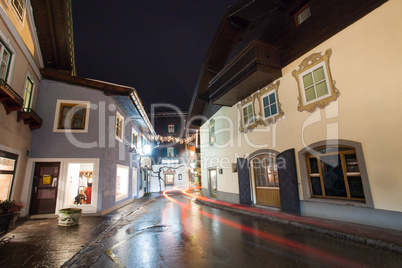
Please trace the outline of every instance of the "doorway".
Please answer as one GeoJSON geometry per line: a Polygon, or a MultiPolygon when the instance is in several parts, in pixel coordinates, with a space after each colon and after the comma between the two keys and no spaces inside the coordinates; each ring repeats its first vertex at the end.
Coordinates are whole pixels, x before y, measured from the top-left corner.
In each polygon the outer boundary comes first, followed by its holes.
{"type": "Polygon", "coordinates": [[[46,163],[36,163],[35,165],[33,181],[32,186],[32,190],[30,206],[29,213],[30,215],[43,214],[54,214],[55,212],[57,196],[57,190],[59,175],[60,166],[60,162],[48,162],[46,163]]]}
{"type": "Polygon", "coordinates": [[[217,196],[217,170],[215,169],[209,169],[209,182],[210,196],[216,198],[217,196]]]}
{"type": "Polygon", "coordinates": [[[277,164],[275,155],[271,154],[265,154],[256,156],[251,162],[251,167],[253,171],[253,178],[256,201],[256,205],[262,205],[267,206],[276,207],[280,208],[280,196],[279,181],[277,164]]]}

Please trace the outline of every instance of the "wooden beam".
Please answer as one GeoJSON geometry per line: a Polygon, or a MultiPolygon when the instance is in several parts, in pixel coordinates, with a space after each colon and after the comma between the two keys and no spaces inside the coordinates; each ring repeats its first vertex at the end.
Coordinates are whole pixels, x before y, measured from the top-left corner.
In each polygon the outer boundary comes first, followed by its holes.
{"type": "Polygon", "coordinates": [[[50,31],[52,42],[52,47],[54,55],[55,64],[56,68],[60,68],[60,66],[58,56],[57,46],[53,20],[51,4],[50,0],[46,0],[46,7],[48,20],[50,31]]]}

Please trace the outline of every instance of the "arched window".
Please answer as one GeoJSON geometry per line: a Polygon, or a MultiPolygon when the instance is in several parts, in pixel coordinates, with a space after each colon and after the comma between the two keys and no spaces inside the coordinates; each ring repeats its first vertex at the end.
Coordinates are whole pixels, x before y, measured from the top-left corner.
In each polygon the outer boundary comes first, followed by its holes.
{"type": "Polygon", "coordinates": [[[256,185],[258,187],[279,187],[279,183],[277,165],[275,156],[271,154],[266,155],[262,155],[258,156],[252,160],[252,164],[256,185]]]}
{"type": "Polygon", "coordinates": [[[365,201],[365,197],[359,163],[356,151],[354,147],[344,146],[321,146],[305,154],[310,192],[312,197],[334,198],[361,201],[365,201]]]}

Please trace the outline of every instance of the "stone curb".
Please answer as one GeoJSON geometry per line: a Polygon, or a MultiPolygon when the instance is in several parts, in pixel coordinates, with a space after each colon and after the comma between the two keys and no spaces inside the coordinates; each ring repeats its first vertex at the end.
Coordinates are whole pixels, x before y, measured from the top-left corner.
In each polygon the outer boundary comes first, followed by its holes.
{"type": "Polygon", "coordinates": [[[197,203],[224,210],[229,212],[241,214],[250,216],[257,219],[261,219],[268,220],[272,222],[284,224],[295,227],[300,229],[307,230],[326,235],[347,240],[372,247],[379,248],[389,251],[397,253],[402,254],[402,246],[390,243],[375,239],[348,233],[325,228],[298,222],[289,220],[282,219],[270,216],[232,208],[222,205],[217,204],[203,200],[197,199],[196,200],[197,203]]]}
{"type": "Polygon", "coordinates": [[[132,210],[128,212],[124,213],[107,228],[94,239],[93,240],[88,242],[86,246],[81,249],[72,257],[61,266],[61,268],[67,267],[71,267],[82,255],[88,251],[97,243],[112,229],[117,225],[120,220],[130,215],[144,206],[149,204],[155,201],[157,197],[149,200],[132,210]]]}

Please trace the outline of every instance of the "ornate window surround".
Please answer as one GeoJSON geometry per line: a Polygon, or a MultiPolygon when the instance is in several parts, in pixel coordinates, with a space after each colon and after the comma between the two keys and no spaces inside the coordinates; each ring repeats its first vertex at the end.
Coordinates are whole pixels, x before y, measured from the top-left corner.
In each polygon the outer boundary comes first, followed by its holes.
{"type": "Polygon", "coordinates": [[[259,123],[264,124],[262,125],[267,126],[269,125],[277,122],[284,114],[283,110],[281,109],[281,105],[279,100],[279,96],[278,92],[280,81],[275,82],[277,83],[272,83],[266,86],[259,91],[258,96],[260,108],[259,115],[260,118],[259,123]],[[276,102],[277,110],[277,114],[274,115],[267,118],[266,119],[264,115],[264,111],[263,96],[272,91],[275,91],[276,102]]]}
{"type": "Polygon", "coordinates": [[[301,111],[306,110],[309,112],[314,112],[317,108],[325,108],[331,101],[335,101],[339,96],[340,94],[339,90],[335,88],[335,82],[332,78],[329,63],[330,56],[332,55],[332,49],[327,49],[324,55],[321,55],[321,53],[314,53],[309,56],[302,61],[299,66],[299,70],[293,70],[292,74],[295,78],[297,82],[299,93],[298,99],[299,101],[298,110],[301,111]],[[318,99],[317,101],[311,101],[310,103],[306,103],[305,98],[305,93],[302,87],[301,74],[306,71],[312,68],[319,64],[324,64],[326,71],[325,73],[329,87],[329,96],[322,99],[318,99]]]}
{"type": "Polygon", "coordinates": [[[240,112],[240,126],[239,128],[240,132],[244,132],[245,133],[252,130],[253,129],[259,124],[259,119],[255,111],[255,98],[258,96],[255,94],[250,95],[250,96],[238,103],[238,108],[240,112]],[[252,105],[253,119],[253,123],[246,125],[244,123],[244,119],[243,108],[250,105],[251,104],[252,105]]]}

